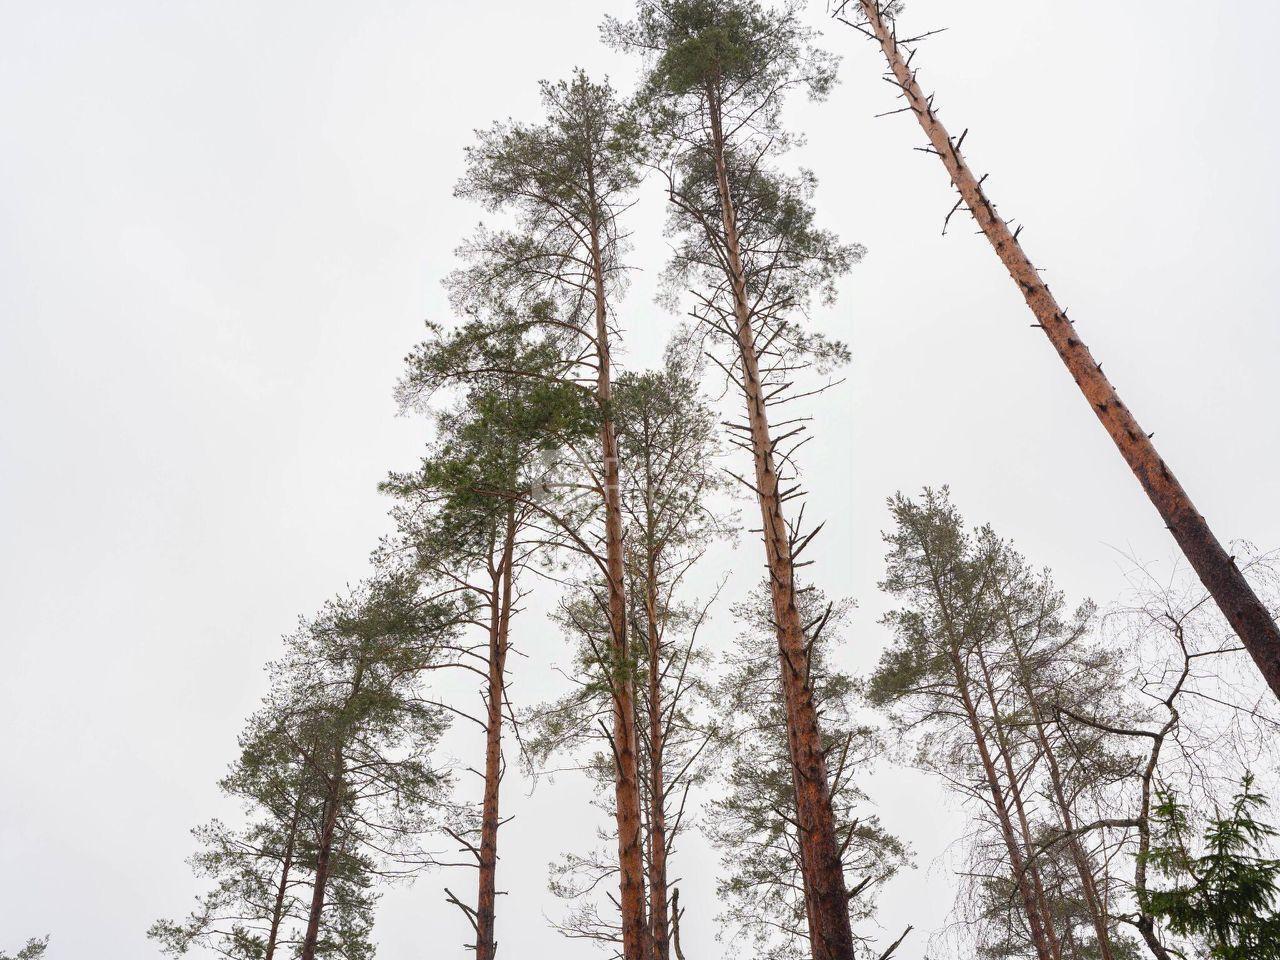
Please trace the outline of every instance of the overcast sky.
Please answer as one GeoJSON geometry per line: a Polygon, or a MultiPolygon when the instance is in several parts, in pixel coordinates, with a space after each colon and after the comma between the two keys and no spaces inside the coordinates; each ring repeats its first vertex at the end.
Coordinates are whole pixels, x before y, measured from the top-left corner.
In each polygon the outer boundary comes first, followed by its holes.
{"type": "MultiPolygon", "coordinates": [[[[262,667],[297,618],[367,570],[367,552],[388,526],[375,484],[388,469],[412,465],[425,437],[422,421],[397,417],[390,390],[425,317],[447,317],[439,282],[479,212],[450,195],[472,129],[507,116],[534,118],[537,79],[564,76],[576,63],[626,84],[634,66],[597,45],[596,23],[627,3],[541,0],[0,2],[0,783],[0,952],[50,932],[52,959],[133,960],[157,955],[143,933],[154,918],[185,913],[197,888],[186,867],[192,825],[226,811],[214,788],[265,685],[262,667]]],[[[951,27],[916,58],[954,134],[971,127],[965,149],[1004,215],[1026,224],[1022,239],[1118,388],[1220,535],[1280,547],[1278,494],[1280,146],[1275,130],[1280,8],[1271,3],[912,0],[905,18],[912,28],[951,27]]],[[[821,222],[870,250],[818,323],[853,345],[849,382],[814,404],[819,438],[805,449],[812,511],[829,519],[811,570],[827,591],[860,601],[840,660],[865,670],[885,643],[878,595],[887,494],[947,482],[972,521],[989,521],[1056,574],[1069,595],[1110,602],[1122,591],[1121,553],[1167,562],[1173,545],[987,246],[966,222],[939,236],[952,197],[937,159],[910,150],[922,137],[910,116],[871,119],[894,106],[873,47],[842,27],[826,39],[843,56],[842,84],[827,103],[790,112],[809,142],[793,158],[818,173],[821,222]]],[[[548,860],[591,842],[585,785],[564,777],[532,794],[509,780],[499,937],[506,958],[592,957],[591,946],[560,941],[543,918],[562,909],[544,891],[548,860]]],[[[938,929],[952,898],[941,854],[964,820],[923,776],[891,772],[870,783],[887,825],[914,845],[919,866],[885,891],[884,926],[938,929]]],[[[433,874],[385,898],[377,932],[383,958],[464,956],[465,923],[440,890],[471,879],[433,874]]],[[[620,311],[627,366],[652,364],[675,320],[653,304],[654,277],[666,255],[656,186],[633,218],[640,275],[620,311]]],[[[692,837],[680,858],[688,956],[714,958],[714,858],[692,837]]],[[[514,695],[528,702],[553,692],[565,645],[534,608],[515,627],[529,655],[514,695]]],[[[726,596],[739,599],[759,574],[744,543],[726,596]]],[[[711,584],[730,563],[723,551],[701,576],[711,584]]],[[[921,957],[923,935],[902,956],[921,957]]]]}

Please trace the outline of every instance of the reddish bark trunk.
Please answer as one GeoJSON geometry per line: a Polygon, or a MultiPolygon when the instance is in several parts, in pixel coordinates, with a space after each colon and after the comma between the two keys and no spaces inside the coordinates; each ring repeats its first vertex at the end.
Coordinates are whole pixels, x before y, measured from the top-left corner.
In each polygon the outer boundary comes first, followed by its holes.
{"type": "Polygon", "coordinates": [[[264,960],[274,960],[280,928],[283,917],[285,898],[287,894],[289,877],[293,862],[296,837],[300,819],[301,807],[301,795],[295,801],[293,815],[290,824],[283,856],[280,881],[277,889],[268,936],[265,948],[264,960]]]}
{"type": "MultiPolygon", "coordinates": [[[[611,364],[604,265],[599,236],[601,226],[594,216],[590,233],[594,298],[597,371],[596,399],[601,412],[601,478],[604,488],[607,600],[613,658],[612,676],[614,717],[612,738],[616,769],[615,804],[620,870],[620,905],[623,948],[623,960],[648,960],[650,955],[645,905],[645,884],[637,746],[634,685],[626,622],[623,540],[617,436],[612,410],[611,364]]],[[[594,180],[587,186],[594,197],[594,180]]]]}
{"type": "Polygon", "coordinates": [[[835,827],[826,762],[818,718],[809,683],[806,641],[797,605],[791,542],[785,521],[764,394],[762,390],[751,310],[748,301],[734,203],[728,178],[720,113],[714,90],[709,90],[712,142],[734,308],[738,346],[754,464],[755,485],[760,509],[774,620],[776,626],[796,804],[796,822],[813,960],[853,960],[854,948],[843,865],[835,827]]]}
{"type": "Polygon", "coordinates": [[[486,750],[479,857],[475,955],[478,960],[493,960],[495,953],[497,839],[500,822],[500,787],[502,776],[502,710],[505,694],[505,661],[508,649],[512,599],[515,532],[514,511],[509,509],[500,562],[492,570],[491,617],[487,691],[486,750]]]}
{"type": "MultiPolygon", "coordinates": [[[[334,747],[334,766],[324,807],[322,825],[317,847],[317,858],[311,907],[302,949],[298,960],[314,960],[325,901],[332,853],[337,821],[345,787],[345,770],[344,745],[338,742],[334,747]]],[[[354,697],[361,688],[364,672],[364,662],[357,661],[352,682],[352,689],[349,699],[354,697]]]]}
{"type": "Polygon", "coordinates": [[[1006,224],[997,213],[919,85],[901,53],[892,29],[877,0],[858,0],[896,82],[964,201],[1022,294],[1044,332],[1196,572],[1243,643],[1276,696],[1280,698],[1280,628],[1214,534],[1186,492],[1117,393],[1006,224]]]}
{"type": "Polygon", "coordinates": [[[341,799],[341,774],[326,799],[321,832],[318,844],[312,902],[300,960],[315,960],[321,921],[324,909],[335,830],[341,799]]]}
{"type": "Polygon", "coordinates": [[[667,879],[667,837],[665,815],[665,787],[663,765],[665,741],[660,653],[660,634],[657,624],[656,574],[651,558],[646,573],[646,610],[648,625],[649,751],[650,764],[649,897],[651,937],[654,960],[669,960],[670,953],[667,879]]]}

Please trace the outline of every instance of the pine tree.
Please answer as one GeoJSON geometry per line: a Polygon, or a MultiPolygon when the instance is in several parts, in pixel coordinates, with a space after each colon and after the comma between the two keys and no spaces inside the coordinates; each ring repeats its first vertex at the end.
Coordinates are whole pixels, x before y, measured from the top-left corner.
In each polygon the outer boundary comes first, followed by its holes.
{"type": "Polygon", "coordinates": [[[1059,911],[1048,895],[1039,862],[1031,856],[1035,835],[1029,810],[1028,777],[1044,760],[1038,745],[1009,723],[1024,707],[1017,684],[994,674],[1003,658],[998,580],[982,547],[994,545],[991,537],[970,538],[945,491],[927,491],[918,503],[900,495],[889,502],[896,526],[885,538],[889,544],[888,571],[881,588],[906,603],[884,619],[894,631],[895,643],[884,654],[868,688],[873,702],[897,710],[902,728],[919,730],[918,760],[956,785],[973,784],[968,792],[990,810],[1001,843],[998,868],[984,890],[1003,886],[1016,895],[1022,914],[996,934],[997,941],[1008,942],[1010,930],[1025,922],[1027,937],[1039,960],[1056,960],[1062,952],[1055,916],[1059,911]]]}
{"type": "Polygon", "coordinates": [[[40,960],[44,955],[49,943],[49,936],[29,939],[24,946],[11,956],[6,953],[0,953],[0,960],[40,960]]]}
{"type": "Polygon", "coordinates": [[[495,336],[475,341],[445,337],[416,352],[418,377],[427,369],[467,385],[461,401],[452,408],[431,407],[437,434],[417,472],[392,475],[382,488],[400,500],[394,511],[401,537],[390,552],[425,574],[463,609],[462,619],[482,635],[479,643],[465,637],[449,644],[438,665],[474,672],[482,678],[482,712],[479,716],[454,704],[451,711],[476,723],[484,734],[483,789],[477,817],[469,817],[448,831],[476,861],[477,889],[474,907],[447,891],[450,900],[465,913],[474,930],[477,960],[491,960],[496,952],[496,905],[501,783],[505,773],[504,728],[512,713],[507,694],[512,621],[520,598],[520,574],[526,565],[546,557],[559,542],[554,530],[546,530],[529,491],[542,480],[544,450],[588,437],[596,424],[576,388],[532,375],[560,356],[537,348],[516,330],[504,329],[495,336]]]}
{"type": "MultiPolygon", "coordinates": [[[[533,735],[526,740],[533,769],[545,769],[552,755],[592,753],[581,765],[598,777],[612,769],[612,740],[602,734],[602,720],[611,707],[615,674],[626,671],[639,691],[635,704],[643,798],[642,839],[648,878],[647,906],[654,957],[669,958],[678,919],[671,905],[676,893],[669,884],[668,860],[685,825],[688,793],[705,779],[708,730],[700,715],[707,693],[707,660],[698,640],[707,609],[680,598],[682,584],[711,542],[728,530],[714,503],[725,487],[716,467],[717,447],[714,415],[699,396],[697,372],[684,339],[678,338],[668,348],[662,369],[620,376],[615,395],[626,550],[625,563],[632,657],[617,663],[609,646],[606,610],[595,601],[587,583],[570,592],[557,617],[576,643],[572,693],[535,711],[533,735]]],[[[575,905],[561,926],[569,935],[613,942],[620,933],[586,897],[612,869],[601,857],[574,853],[556,866],[552,889],[575,905]]]]}
{"type": "Polygon", "coordinates": [[[814,98],[824,97],[834,78],[833,61],[813,47],[811,34],[798,22],[798,2],[770,8],[751,0],[643,0],[632,23],[608,22],[605,35],[617,46],[642,53],[647,67],[639,98],[656,148],[653,162],[666,178],[676,252],[668,274],[673,289],[689,288],[714,349],[712,356],[741,394],[746,409],[741,423],[733,424],[734,442],[752,456],[753,474],[744,481],[758,501],[774,614],[795,781],[795,810],[803,848],[803,873],[814,960],[848,960],[854,951],[828,773],[807,658],[810,645],[798,607],[797,557],[817,532],[802,530],[802,512],[788,519],[788,503],[801,496],[793,455],[806,429],[802,416],[771,423],[771,412],[804,393],[794,385],[810,366],[823,370],[847,357],[846,348],[807,329],[799,321],[813,299],[832,299],[835,281],[860,255],[861,249],[841,244],[814,224],[812,174],[785,175],[774,163],[792,140],[780,119],[787,94],[805,89],[814,98]]]}
{"type": "MultiPolygon", "coordinates": [[[[203,947],[234,960],[271,960],[301,946],[307,921],[323,810],[321,781],[309,764],[315,741],[300,746],[300,731],[287,725],[293,706],[283,701],[278,688],[250,721],[240,740],[240,755],[219,785],[222,792],[240,801],[246,818],[239,827],[216,820],[192,830],[200,849],[189,861],[195,875],[215,881],[213,889],[198,898],[196,908],[184,922],[158,920],[147,933],[171,956],[184,955],[194,947],[203,947]]],[[[373,954],[369,938],[374,900],[360,871],[339,871],[328,881],[333,894],[319,921],[326,954],[347,960],[360,960],[373,954]]]]}
{"type": "MultiPolygon", "coordinates": [[[[442,636],[453,630],[455,611],[448,605],[420,595],[417,579],[389,574],[330,602],[287,641],[286,655],[273,667],[282,725],[318,783],[319,821],[316,832],[311,903],[299,958],[313,960],[334,948],[323,933],[326,907],[337,900],[348,883],[367,887],[376,873],[410,873],[432,859],[420,845],[448,800],[449,775],[433,766],[433,751],[448,722],[446,713],[423,695],[421,681],[439,654],[442,636]]],[[[339,926],[339,939],[348,932],[339,926]]]]}
{"type": "MultiPolygon", "coordinates": [[[[794,789],[769,594],[767,584],[733,612],[744,629],[728,659],[728,672],[717,685],[715,701],[720,705],[719,739],[725,754],[723,791],[709,806],[705,830],[720,852],[724,873],[718,891],[730,942],[745,946],[760,960],[798,960],[812,954],[802,867],[802,846],[792,810],[794,789]]],[[[821,621],[824,632],[810,655],[815,702],[824,717],[824,748],[833,759],[832,796],[843,868],[850,895],[848,911],[854,923],[865,923],[873,915],[879,887],[907,863],[906,847],[882,828],[877,817],[865,811],[871,802],[853,778],[882,751],[878,732],[855,717],[859,686],[852,677],[830,666],[829,650],[836,647],[850,604],[828,602],[815,590],[802,594],[802,612],[808,622],[821,621]]],[[[872,951],[867,936],[855,937],[860,954],[888,958],[896,947],[872,951]]]]}
{"type": "Polygon", "coordinates": [[[729,532],[713,501],[723,492],[724,483],[717,467],[716,418],[698,394],[699,368],[692,362],[687,337],[677,337],[668,347],[663,369],[624,377],[618,384],[617,407],[623,486],[621,499],[626,526],[627,562],[632,627],[639,653],[637,708],[646,796],[645,845],[649,879],[649,914],[654,960],[670,960],[673,922],[667,862],[683,823],[689,789],[701,779],[700,755],[709,740],[703,725],[692,715],[691,706],[705,696],[706,664],[696,641],[707,609],[679,602],[680,586],[713,540],[729,532]]]}
{"type": "MultiPolygon", "coordinates": [[[[603,530],[598,547],[578,540],[602,576],[615,657],[621,662],[630,657],[618,468],[617,438],[613,415],[613,374],[614,304],[623,282],[621,217],[636,183],[637,141],[613,90],[606,84],[593,83],[579,70],[570,81],[542,85],[546,121],[537,125],[500,124],[481,132],[468,154],[468,169],[456,192],[513,217],[514,228],[504,231],[481,230],[463,252],[468,265],[453,278],[455,302],[471,315],[487,314],[492,321],[534,330],[563,347],[565,364],[559,377],[588,390],[597,410],[598,446],[595,455],[580,461],[599,499],[603,530]]],[[[613,738],[617,761],[615,783],[621,909],[625,960],[641,960],[650,954],[644,905],[645,882],[641,835],[641,805],[634,707],[635,694],[629,675],[621,675],[614,694],[613,738]]]]}

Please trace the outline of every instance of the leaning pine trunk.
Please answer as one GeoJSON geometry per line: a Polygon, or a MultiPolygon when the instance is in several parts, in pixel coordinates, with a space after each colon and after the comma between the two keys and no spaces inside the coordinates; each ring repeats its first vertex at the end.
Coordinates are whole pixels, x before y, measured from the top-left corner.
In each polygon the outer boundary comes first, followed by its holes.
{"type": "Polygon", "coordinates": [[[745,280],[734,205],[728,179],[719,105],[713,89],[709,89],[712,142],[735,316],[754,467],[755,487],[760,507],[774,621],[776,625],[790,756],[795,788],[797,833],[813,960],[853,960],[854,947],[840,845],[837,838],[824,750],[809,678],[809,658],[796,598],[792,545],[784,518],[765,399],[759,375],[757,350],[745,280]]]}
{"type": "MultiPolygon", "coordinates": [[[[595,337],[597,349],[597,400],[601,413],[600,439],[604,490],[607,592],[613,663],[611,668],[614,706],[613,747],[615,758],[615,806],[619,851],[621,920],[624,960],[648,960],[650,955],[645,906],[645,889],[634,689],[627,632],[622,522],[617,434],[612,411],[611,364],[603,260],[599,236],[600,224],[594,217],[590,235],[595,309],[595,337]]],[[[594,197],[594,182],[588,188],[594,197]]]]}
{"type": "Polygon", "coordinates": [[[923,94],[899,47],[888,18],[878,0],[858,0],[894,78],[965,203],[1023,295],[1038,322],[1189,561],[1254,660],[1273,692],[1280,698],[1280,629],[1154,446],[1120,398],[1016,239],[994,208],[934,110],[931,99],[923,94]]]}
{"type": "Polygon", "coordinates": [[[509,508],[500,565],[493,569],[491,601],[492,607],[488,669],[486,732],[486,751],[479,860],[475,960],[493,960],[496,953],[495,935],[497,840],[500,821],[499,800],[502,771],[502,709],[505,696],[505,660],[507,654],[511,611],[515,531],[514,508],[509,508]]]}

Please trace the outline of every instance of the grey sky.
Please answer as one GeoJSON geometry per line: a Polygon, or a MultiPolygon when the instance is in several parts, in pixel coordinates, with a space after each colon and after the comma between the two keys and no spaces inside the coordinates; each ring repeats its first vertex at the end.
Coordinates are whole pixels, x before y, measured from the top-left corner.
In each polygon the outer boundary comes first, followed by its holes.
{"type": "MultiPolygon", "coordinates": [[[[439,281],[479,212],[450,196],[472,128],[509,115],[532,117],[538,78],[563,76],[576,63],[626,82],[633,65],[598,47],[595,24],[626,2],[239,2],[0,2],[0,590],[6,622],[0,638],[0,951],[51,932],[53,957],[128,960],[157,954],[142,934],[156,916],[184,913],[196,888],[185,866],[191,825],[224,811],[214,788],[283,631],[366,568],[366,554],[388,523],[374,485],[387,469],[411,465],[424,437],[422,422],[396,418],[390,390],[423,318],[445,316],[439,281]]],[[[1280,142],[1274,128],[1280,12],[1273,3],[1073,3],[1009,0],[963,5],[913,0],[906,15],[913,28],[951,27],[919,53],[923,77],[990,188],[1119,389],[1222,537],[1279,546],[1280,341],[1275,280],[1280,253],[1280,142]]],[[[970,519],[993,522],[1074,596],[1109,601],[1121,590],[1119,551],[1167,561],[1173,546],[982,239],[958,216],[948,237],[938,235],[952,197],[938,161],[911,149],[922,137],[909,117],[871,118],[894,106],[872,46],[832,27],[826,42],[846,57],[832,100],[790,113],[809,141],[795,158],[817,171],[822,222],[870,250],[820,324],[852,342],[850,380],[815,404],[819,437],[805,449],[813,510],[829,518],[813,568],[825,589],[860,601],[842,658],[860,670],[873,662],[886,637],[877,623],[885,495],[947,481],[970,519]]],[[[563,777],[531,797],[513,777],[500,885],[508,891],[498,933],[506,957],[594,956],[547,930],[546,862],[590,838],[583,785],[563,777]]],[[[888,825],[915,845],[920,867],[885,894],[884,926],[937,928],[951,900],[945,870],[929,868],[963,823],[926,780],[906,772],[877,777],[872,787],[888,825]]],[[[464,923],[439,890],[469,880],[431,875],[385,899],[379,929],[382,957],[463,956],[464,923]]],[[[629,365],[653,363],[674,321],[651,302],[665,250],[656,184],[635,216],[638,277],[621,313],[629,365]]],[[[713,957],[713,859],[694,841],[683,863],[689,957],[713,957]]],[[[533,610],[517,625],[532,660],[516,696],[551,693],[563,643],[533,610]]],[[[712,557],[703,582],[736,564],[727,597],[740,597],[757,575],[752,544],[712,557]]]]}

